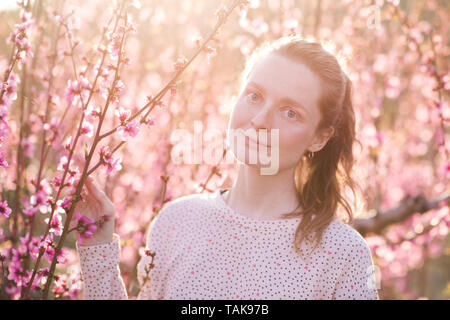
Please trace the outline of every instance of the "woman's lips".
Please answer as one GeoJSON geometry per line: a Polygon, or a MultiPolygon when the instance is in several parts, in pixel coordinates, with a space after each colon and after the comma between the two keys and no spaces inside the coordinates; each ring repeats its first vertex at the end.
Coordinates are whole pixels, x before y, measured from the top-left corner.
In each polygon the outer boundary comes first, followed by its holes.
{"type": "Polygon", "coordinates": [[[245,138],[245,142],[248,147],[250,143],[250,141],[251,141],[258,146],[267,146],[265,147],[270,148],[270,146],[265,144],[259,143],[259,142],[249,138],[247,135],[245,138]]]}

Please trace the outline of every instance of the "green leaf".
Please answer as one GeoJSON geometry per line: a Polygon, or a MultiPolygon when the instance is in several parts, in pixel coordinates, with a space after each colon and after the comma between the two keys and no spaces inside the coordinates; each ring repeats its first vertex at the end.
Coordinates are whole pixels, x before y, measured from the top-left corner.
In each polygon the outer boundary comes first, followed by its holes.
{"type": "Polygon", "coordinates": [[[88,157],[88,147],[86,143],[84,148],[85,154],[85,161],[88,157]]]}

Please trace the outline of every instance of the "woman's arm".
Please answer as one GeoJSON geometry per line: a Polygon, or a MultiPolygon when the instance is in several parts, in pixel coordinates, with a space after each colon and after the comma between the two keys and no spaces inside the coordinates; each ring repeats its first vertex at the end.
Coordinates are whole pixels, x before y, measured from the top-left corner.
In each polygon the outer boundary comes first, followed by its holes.
{"type": "Polygon", "coordinates": [[[120,274],[119,264],[120,258],[120,237],[116,234],[114,234],[113,242],[108,243],[86,246],[75,244],[79,255],[82,275],[84,283],[84,299],[89,300],[127,300],[128,297],[125,286],[120,274]]]}
{"type": "MultiPolygon", "coordinates": [[[[84,246],[75,244],[79,255],[82,274],[84,282],[84,299],[95,300],[124,300],[128,299],[126,288],[120,274],[119,262],[120,262],[120,236],[114,233],[114,241],[101,244],[84,246]]],[[[166,283],[165,284],[167,271],[165,267],[167,254],[166,250],[169,245],[171,237],[167,234],[169,229],[167,226],[168,222],[166,213],[171,204],[167,204],[153,220],[149,227],[147,234],[146,248],[145,249],[147,253],[142,256],[137,265],[137,276],[140,287],[139,293],[137,297],[138,300],[150,300],[163,299],[165,293],[166,283]]]]}
{"type": "MultiPolygon", "coordinates": [[[[119,264],[120,258],[120,239],[119,235],[114,233],[111,241],[92,239],[88,239],[81,243],[76,245],[80,260],[80,264],[84,282],[84,298],[88,299],[123,300],[128,298],[125,286],[120,274],[119,264]]],[[[149,226],[147,234],[146,249],[148,253],[154,253],[153,257],[145,254],[141,258],[137,267],[137,274],[140,287],[140,291],[137,299],[163,299],[166,289],[167,271],[166,264],[173,239],[170,232],[170,227],[177,218],[170,214],[173,210],[175,200],[166,204],[152,221],[149,226]]],[[[91,188],[95,193],[96,189],[95,186],[91,183],[91,188]]],[[[97,196],[101,199],[106,198],[101,195],[97,196]]]]}
{"type": "Polygon", "coordinates": [[[337,283],[333,295],[333,299],[344,300],[350,299],[359,300],[379,300],[376,284],[374,271],[374,266],[370,250],[366,242],[361,237],[361,239],[350,245],[348,249],[348,255],[346,259],[346,263],[343,268],[339,278],[337,279],[337,283]]]}
{"type": "MultiPolygon", "coordinates": [[[[119,263],[120,259],[120,237],[114,233],[114,227],[115,209],[113,204],[102,190],[96,186],[91,177],[86,178],[87,193],[84,196],[85,199],[77,203],[77,210],[76,214],[80,216],[78,220],[84,219],[83,215],[89,219],[98,220],[102,217],[108,217],[105,223],[92,236],[88,238],[83,234],[79,234],[79,240],[75,245],[79,255],[82,274],[84,282],[84,299],[110,299],[115,300],[124,299],[128,299],[127,293],[122,279],[120,275],[119,263]]],[[[78,222],[76,218],[72,222],[72,227],[76,227],[78,222]]],[[[78,185],[79,181],[74,184],[78,185]]]]}

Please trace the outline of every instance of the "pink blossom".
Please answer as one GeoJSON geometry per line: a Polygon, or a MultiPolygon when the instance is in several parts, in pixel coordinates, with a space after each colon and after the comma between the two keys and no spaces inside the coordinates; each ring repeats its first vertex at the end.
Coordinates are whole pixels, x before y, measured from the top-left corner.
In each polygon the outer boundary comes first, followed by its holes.
{"type": "Polygon", "coordinates": [[[445,142],[444,137],[443,131],[441,127],[438,127],[436,133],[436,138],[438,147],[439,146],[443,146],[445,142]]]}
{"type": "Polygon", "coordinates": [[[17,247],[17,255],[13,257],[18,260],[15,261],[19,261],[23,259],[27,256],[28,249],[27,245],[29,238],[29,233],[24,237],[19,237],[20,243],[17,247]]]}
{"type": "MultiPolygon", "coordinates": [[[[108,69],[104,67],[100,68],[100,64],[96,64],[94,67],[94,71],[99,74],[99,77],[104,80],[104,79],[108,78],[110,72],[109,69],[108,69]]],[[[105,50],[104,46],[103,45],[98,48],[98,50],[101,52],[105,50]]]]}
{"type": "MultiPolygon", "coordinates": [[[[20,14],[21,20],[23,22],[32,21],[32,13],[24,10],[22,10],[20,14]]],[[[19,2],[23,2],[20,0],[16,1],[19,2]]]]}
{"type": "Polygon", "coordinates": [[[450,162],[448,162],[444,164],[443,165],[441,170],[443,178],[445,178],[445,179],[449,177],[450,177],[450,162]]]}
{"type": "Polygon", "coordinates": [[[23,257],[20,253],[18,249],[14,248],[11,248],[10,251],[10,255],[11,259],[9,259],[13,262],[20,262],[21,258],[23,257]]]}
{"type": "Polygon", "coordinates": [[[118,33],[116,33],[108,36],[112,37],[111,38],[111,40],[108,46],[108,53],[110,54],[111,58],[115,58],[118,57],[119,51],[121,48],[121,43],[122,35],[118,33]]]}
{"type": "Polygon", "coordinates": [[[93,107],[90,103],[84,110],[83,112],[85,116],[90,116],[92,112],[93,108],[93,107]]]}
{"type": "Polygon", "coordinates": [[[57,202],[57,206],[62,209],[66,212],[68,212],[72,203],[72,198],[71,196],[67,196],[62,200],[58,200],[57,202]]]}
{"type": "Polygon", "coordinates": [[[19,24],[16,24],[14,30],[10,35],[7,40],[8,43],[14,43],[17,49],[16,59],[21,63],[27,56],[31,58],[34,56],[31,50],[31,45],[28,38],[28,34],[31,27],[34,23],[34,21],[29,14],[22,12],[22,19],[23,23],[19,24]]]}
{"type": "Polygon", "coordinates": [[[113,170],[120,171],[122,168],[122,164],[121,166],[122,159],[120,158],[116,158],[112,163],[108,165],[106,174],[110,174],[113,170]]]}
{"type": "Polygon", "coordinates": [[[30,203],[36,206],[44,205],[47,204],[47,199],[48,195],[47,194],[44,190],[40,189],[36,194],[31,196],[30,199],[30,203]]]}
{"type": "Polygon", "coordinates": [[[216,49],[212,47],[208,46],[203,50],[205,50],[207,58],[207,63],[210,64],[210,62],[211,58],[217,54],[216,51],[216,49]]]}
{"type": "Polygon", "coordinates": [[[34,216],[35,214],[38,210],[39,209],[33,206],[26,206],[26,207],[23,211],[24,214],[29,217],[34,216]]]}
{"type": "Polygon", "coordinates": [[[67,282],[67,276],[65,275],[59,275],[54,277],[54,285],[52,289],[52,291],[55,295],[57,297],[61,297],[64,293],[68,291],[67,282]]]}
{"type": "Polygon", "coordinates": [[[111,93],[111,98],[110,98],[112,102],[116,102],[119,100],[121,92],[122,92],[125,87],[124,83],[120,80],[120,79],[116,81],[113,87],[113,89],[111,93]]]}
{"type": "Polygon", "coordinates": [[[216,11],[215,14],[218,18],[219,22],[224,22],[227,11],[227,10],[226,6],[222,4],[216,11]]]}
{"type": "Polygon", "coordinates": [[[119,119],[121,123],[125,122],[125,121],[131,114],[131,110],[126,109],[122,107],[119,107],[121,108],[115,110],[115,115],[120,118],[119,119]]]}
{"type": "Polygon", "coordinates": [[[75,219],[77,226],[76,225],[76,230],[79,236],[78,243],[79,244],[81,244],[82,239],[88,239],[92,237],[97,230],[97,226],[95,224],[95,220],[86,216],[81,214],[77,209],[75,212],[75,219]]]}
{"type": "Polygon", "coordinates": [[[154,118],[148,118],[148,119],[143,122],[143,123],[149,127],[151,127],[153,124],[154,126],[155,120],[154,118]]]}
{"type": "Polygon", "coordinates": [[[53,245],[53,233],[48,233],[46,237],[44,239],[44,236],[41,236],[39,240],[40,241],[39,246],[40,248],[44,248],[45,250],[45,247],[53,245]]]}
{"type": "Polygon", "coordinates": [[[160,107],[161,108],[165,107],[166,105],[163,101],[159,100],[156,102],[156,105],[160,107]]]}
{"type": "Polygon", "coordinates": [[[56,176],[52,179],[51,183],[55,188],[59,188],[61,184],[62,181],[60,177],[56,176]]]}
{"type": "Polygon", "coordinates": [[[90,114],[91,116],[96,117],[100,117],[101,115],[101,109],[98,107],[97,106],[94,110],[94,107],[90,114]]]}
{"type": "Polygon", "coordinates": [[[4,123],[0,121],[0,146],[4,141],[7,136],[8,130],[9,132],[9,127],[7,123],[4,123]]]}
{"type": "Polygon", "coordinates": [[[0,123],[3,122],[6,124],[6,120],[8,115],[8,108],[6,106],[2,105],[0,105],[0,123]]]}
{"type": "Polygon", "coordinates": [[[85,116],[99,117],[101,114],[101,109],[98,107],[93,106],[95,105],[89,104],[84,111],[85,116]]]}
{"type": "Polygon", "coordinates": [[[87,135],[85,136],[89,137],[89,138],[93,136],[94,132],[94,128],[93,124],[88,121],[84,120],[82,126],[81,133],[87,135]]]}
{"type": "MultiPolygon", "coordinates": [[[[50,263],[53,259],[56,251],[55,249],[55,246],[53,242],[50,242],[45,248],[44,256],[50,263]]],[[[64,263],[65,260],[66,262],[65,255],[66,254],[64,249],[61,249],[58,254],[57,257],[57,263],[64,263]]]]}
{"type": "Polygon", "coordinates": [[[40,241],[39,237],[32,237],[32,238],[28,246],[28,251],[32,256],[37,257],[39,253],[39,247],[40,241]]]}
{"type": "Polygon", "coordinates": [[[51,132],[52,134],[49,138],[50,141],[54,141],[58,135],[59,129],[59,120],[57,117],[53,117],[50,122],[51,123],[46,123],[43,125],[43,129],[51,132]]]}
{"type": "Polygon", "coordinates": [[[449,91],[450,89],[450,74],[444,74],[441,79],[445,90],[449,91]]]}
{"type": "Polygon", "coordinates": [[[37,271],[35,280],[33,283],[34,285],[34,283],[38,284],[41,283],[45,284],[47,280],[48,274],[49,276],[50,267],[45,267],[37,271]]]}
{"type": "Polygon", "coordinates": [[[139,133],[140,126],[140,122],[137,120],[132,120],[134,121],[127,122],[125,126],[123,126],[123,125],[117,128],[117,133],[118,131],[122,138],[122,141],[126,141],[129,136],[134,137],[139,133]]]}
{"type": "Polygon", "coordinates": [[[57,168],[58,171],[63,171],[67,168],[68,158],[66,156],[62,156],[59,161],[57,168]]]}
{"type": "Polygon", "coordinates": [[[4,202],[0,201],[0,215],[2,215],[6,217],[7,218],[9,218],[12,211],[11,208],[10,209],[6,200],[4,202]]]}
{"type": "Polygon", "coordinates": [[[175,62],[173,66],[174,66],[174,70],[177,72],[182,70],[188,61],[186,58],[182,57],[178,58],[176,62],[175,62]]]}
{"type": "MultiPolygon", "coordinates": [[[[43,278],[49,275],[48,274],[49,267],[47,267],[40,270],[38,270],[31,286],[31,290],[35,290],[39,288],[40,288],[40,283],[43,282],[44,279],[43,278]]],[[[31,279],[31,271],[27,277],[27,282],[28,284],[31,279]]]]}
{"type": "Polygon", "coordinates": [[[112,161],[113,160],[112,156],[112,152],[111,154],[109,146],[103,146],[102,148],[101,146],[99,153],[100,151],[100,157],[103,163],[108,163],[112,161]]]}
{"type": "Polygon", "coordinates": [[[121,158],[115,159],[112,156],[112,154],[108,146],[104,146],[100,148],[100,157],[102,164],[102,165],[107,167],[107,174],[111,173],[114,170],[120,171],[122,168],[121,162],[122,160],[121,158]]]}
{"type": "Polygon", "coordinates": [[[7,283],[5,287],[5,292],[9,295],[10,295],[12,300],[17,300],[20,295],[21,289],[21,287],[10,283],[7,283]]]}
{"type": "Polygon", "coordinates": [[[76,300],[78,299],[78,295],[81,291],[81,286],[79,285],[75,286],[73,283],[76,281],[74,280],[72,280],[72,284],[70,288],[69,289],[69,293],[68,291],[71,300],[76,300]]]}
{"type": "Polygon", "coordinates": [[[5,160],[3,155],[2,154],[1,152],[0,155],[0,167],[9,168],[9,165],[7,161],[5,160]]]}
{"type": "MultiPolygon", "coordinates": [[[[62,223],[62,219],[60,214],[56,212],[54,212],[51,222],[49,226],[50,226],[49,232],[53,232],[56,236],[60,236],[62,233],[63,226],[62,223]]],[[[50,218],[46,218],[44,221],[48,224],[50,218]]]]}
{"type": "Polygon", "coordinates": [[[20,288],[22,285],[22,280],[24,273],[23,269],[20,267],[20,263],[13,263],[11,262],[8,267],[8,280],[10,280],[14,281],[15,285],[20,288]]]}
{"type": "MultiPolygon", "coordinates": [[[[53,259],[55,254],[55,244],[53,241],[53,233],[48,233],[46,238],[45,239],[41,238],[39,247],[44,249],[44,256],[50,263],[53,259]]],[[[64,263],[66,259],[65,257],[66,253],[66,250],[62,249],[58,252],[57,258],[57,262],[60,263],[64,263]]]]}
{"type": "Polygon", "coordinates": [[[7,82],[6,85],[4,97],[5,97],[10,101],[9,106],[11,102],[17,99],[17,87],[19,83],[19,81],[14,73],[11,73],[7,82]]]}
{"type": "Polygon", "coordinates": [[[90,83],[88,79],[83,76],[80,75],[80,84],[82,89],[88,90],[92,89],[92,85],[90,83]]]}
{"type": "Polygon", "coordinates": [[[24,137],[21,144],[22,146],[24,155],[28,157],[32,157],[35,149],[34,145],[29,139],[25,138],[24,137]]]}
{"type": "Polygon", "coordinates": [[[64,144],[64,148],[67,150],[70,150],[70,148],[72,140],[72,136],[70,136],[65,140],[64,144]]]}
{"type": "Polygon", "coordinates": [[[79,95],[81,91],[81,90],[77,80],[74,81],[68,80],[68,83],[66,91],[65,98],[67,101],[71,101],[74,102],[78,100],[74,99],[79,95]]]}

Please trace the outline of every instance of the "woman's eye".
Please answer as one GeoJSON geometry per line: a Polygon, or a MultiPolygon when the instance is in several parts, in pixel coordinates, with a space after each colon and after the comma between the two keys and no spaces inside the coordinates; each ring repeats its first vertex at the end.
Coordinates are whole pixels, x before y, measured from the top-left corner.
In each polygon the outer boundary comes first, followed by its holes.
{"type": "Polygon", "coordinates": [[[259,96],[258,94],[254,92],[250,92],[247,96],[250,100],[252,102],[258,102],[259,96]]]}
{"type": "Polygon", "coordinates": [[[291,109],[287,109],[283,111],[285,113],[288,118],[293,119],[293,120],[298,119],[300,118],[298,113],[291,109]]]}

